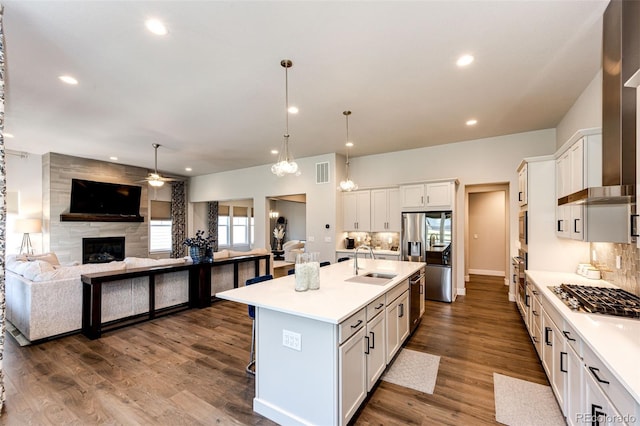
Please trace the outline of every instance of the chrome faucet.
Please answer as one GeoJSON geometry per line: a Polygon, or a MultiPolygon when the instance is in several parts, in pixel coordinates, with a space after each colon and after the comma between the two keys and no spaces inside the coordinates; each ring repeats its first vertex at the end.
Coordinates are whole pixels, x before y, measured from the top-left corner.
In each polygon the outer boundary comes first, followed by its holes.
{"type": "Polygon", "coordinates": [[[354,254],[354,274],[358,276],[358,268],[359,270],[358,263],[358,257],[357,257],[359,249],[363,248],[369,250],[370,255],[372,260],[375,260],[375,256],[373,250],[370,246],[366,245],[361,245],[356,248],[354,254]]]}
{"type": "Polygon", "coordinates": [[[433,246],[438,239],[438,236],[435,234],[431,234],[430,237],[430,246],[433,246]]]}

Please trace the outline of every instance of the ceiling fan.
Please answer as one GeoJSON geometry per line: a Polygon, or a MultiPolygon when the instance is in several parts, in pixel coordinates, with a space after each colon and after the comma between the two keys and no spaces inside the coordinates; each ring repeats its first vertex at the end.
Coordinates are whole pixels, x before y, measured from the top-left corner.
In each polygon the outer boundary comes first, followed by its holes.
{"type": "Polygon", "coordinates": [[[157,157],[158,149],[161,145],[154,142],[152,145],[155,151],[155,163],[154,172],[148,174],[148,175],[144,180],[149,183],[152,187],[159,187],[163,186],[165,182],[175,181],[179,180],[174,178],[166,177],[161,176],[158,172],[157,161],[157,157]]]}

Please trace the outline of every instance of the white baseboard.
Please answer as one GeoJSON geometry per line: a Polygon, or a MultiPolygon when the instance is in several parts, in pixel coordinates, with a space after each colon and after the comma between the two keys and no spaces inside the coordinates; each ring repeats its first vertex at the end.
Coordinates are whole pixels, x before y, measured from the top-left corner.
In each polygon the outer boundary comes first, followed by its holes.
{"type": "Polygon", "coordinates": [[[469,282],[470,280],[470,279],[469,275],[465,275],[465,279],[464,277],[465,282],[469,282]]]}
{"type": "Polygon", "coordinates": [[[506,276],[504,271],[487,270],[475,269],[469,269],[469,274],[481,275],[494,276],[504,277],[506,276]]]}
{"type": "Polygon", "coordinates": [[[465,296],[466,294],[466,288],[462,287],[464,288],[457,288],[457,296],[465,296]]]}
{"type": "Polygon", "coordinates": [[[504,284],[505,286],[509,286],[510,284],[510,280],[506,277],[505,276],[504,284]]]}
{"type": "Polygon", "coordinates": [[[509,295],[509,301],[512,302],[516,302],[516,299],[515,294],[514,294],[510,292],[509,295]]]}

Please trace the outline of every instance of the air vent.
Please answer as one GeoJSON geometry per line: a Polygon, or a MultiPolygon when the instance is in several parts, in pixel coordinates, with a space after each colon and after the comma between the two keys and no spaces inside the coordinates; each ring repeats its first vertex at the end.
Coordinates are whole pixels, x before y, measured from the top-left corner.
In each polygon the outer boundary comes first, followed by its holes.
{"type": "Polygon", "coordinates": [[[324,162],[322,163],[316,163],[316,184],[324,184],[329,183],[329,164],[328,162],[324,162]]]}

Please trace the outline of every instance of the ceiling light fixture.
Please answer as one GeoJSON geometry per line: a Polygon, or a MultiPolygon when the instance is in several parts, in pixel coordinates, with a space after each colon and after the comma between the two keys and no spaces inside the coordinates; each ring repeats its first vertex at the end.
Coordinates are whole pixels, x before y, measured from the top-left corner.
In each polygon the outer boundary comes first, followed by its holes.
{"type": "Polygon", "coordinates": [[[468,126],[472,126],[477,124],[477,120],[475,119],[471,119],[467,121],[466,120],[466,125],[468,126]]]}
{"type": "Polygon", "coordinates": [[[473,55],[466,54],[462,56],[456,61],[457,66],[462,67],[470,65],[474,60],[474,59],[473,55]]]}
{"type": "Polygon", "coordinates": [[[191,167],[185,167],[185,171],[190,172],[193,170],[191,167]]]}
{"type": "Polygon", "coordinates": [[[109,160],[116,161],[118,160],[118,157],[116,156],[115,156],[108,157],[111,159],[109,160]]]}
{"type": "Polygon", "coordinates": [[[293,64],[291,60],[287,59],[283,59],[280,64],[285,68],[285,96],[286,126],[282,148],[279,153],[278,160],[271,168],[272,173],[280,177],[281,177],[287,174],[292,174],[299,176],[301,172],[289,149],[289,115],[288,84],[288,70],[293,64]]]}
{"type": "Polygon", "coordinates": [[[13,134],[4,132],[3,134],[5,138],[14,138],[14,135],[13,134]]]}
{"type": "Polygon", "coordinates": [[[346,180],[341,181],[339,185],[338,189],[344,192],[352,191],[357,189],[358,185],[353,182],[349,177],[349,167],[350,163],[349,158],[349,148],[353,146],[353,143],[349,139],[349,130],[348,119],[352,112],[350,111],[344,111],[342,115],[345,115],[346,121],[346,144],[345,144],[347,148],[346,153],[346,180]]]}
{"type": "Polygon", "coordinates": [[[160,20],[154,19],[149,19],[145,21],[145,25],[149,31],[153,33],[154,34],[162,36],[167,34],[168,32],[167,28],[166,27],[160,20]]]}
{"type": "Polygon", "coordinates": [[[61,75],[63,76],[59,76],[59,79],[65,83],[71,85],[76,85],[78,84],[78,80],[73,77],[66,75],[61,75]]]}

